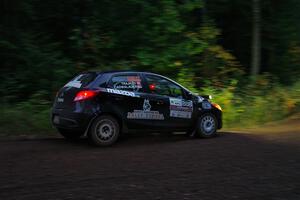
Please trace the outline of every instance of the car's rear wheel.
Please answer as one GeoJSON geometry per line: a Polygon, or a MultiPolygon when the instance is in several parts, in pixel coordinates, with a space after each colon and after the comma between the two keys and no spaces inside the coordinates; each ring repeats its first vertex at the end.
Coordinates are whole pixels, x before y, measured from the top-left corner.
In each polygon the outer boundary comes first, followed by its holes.
{"type": "Polygon", "coordinates": [[[108,115],[97,117],[93,123],[89,132],[89,138],[92,143],[98,146],[109,146],[115,143],[119,137],[120,135],[120,126],[118,122],[115,118],[108,115]]]}
{"type": "Polygon", "coordinates": [[[66,139],[71,140],[76,140],[80,138],[84,133],[82,132],[78,132],[66,129],[59,128],[57,129],[60,134],[66,139]]]}
{"type": "Polygon", "coordinates": [[[205,138],[208,138],[216,136],[217,132],[217,126],[218,128],[217,122],[218,124],[216,117],[211,113],[205,113],[198,119],[197,126],[197,131],[196,129],[197,136],[205,138]]]}

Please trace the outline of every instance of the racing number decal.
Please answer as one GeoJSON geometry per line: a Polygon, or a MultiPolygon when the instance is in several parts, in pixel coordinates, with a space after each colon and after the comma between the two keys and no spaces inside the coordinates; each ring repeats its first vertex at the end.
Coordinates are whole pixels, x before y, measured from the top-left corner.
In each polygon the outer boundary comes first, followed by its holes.
{"type": "Polygon", "coordinates": [[[170,117],[181,118],[185,118],[190,119],[192,117],[193,107],[193,102],[189,100],[186,100],[174,98],[170,98],[170,117]]]}

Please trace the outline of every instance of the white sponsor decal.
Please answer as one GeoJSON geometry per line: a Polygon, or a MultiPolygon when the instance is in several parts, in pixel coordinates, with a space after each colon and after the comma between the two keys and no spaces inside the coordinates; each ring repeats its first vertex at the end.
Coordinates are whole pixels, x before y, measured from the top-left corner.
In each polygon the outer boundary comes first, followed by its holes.
{"type": "Polygon", "coordinates": [[[82,85],[80,81],[78,81],[74,80],[76,81],[71,81],[64,86],[66,87],[70,87],[81,88],[82,85]]]}
{"type": "Polygon", "coordinates": [[[144,101],[143,108],[144,111],[151,111],[151,105],[149,101],[150,100],[145,99],[144,101]]]}
{"type": "Polygon", "coordinates": [[[192,109],[193,105],[193,102],[189,100],[185,100],[176,98],[170,98],[170,105],[172,106],[187,107],[191,107],[192,109]]]}
{"type": "Polygon", "coordinates": [[[82,84],[80,80],[79,82],[80,79],[83,75],[82,74],[78,76],[74,79],[65,85],[65,87],[70,87],[81,88],[82,84]]]}
{"type": "Polygon", "coordinates": [[[192,117],[193,107],[193,102],[189,100],[186,100],[174,98],[170,98],[170,117],[181,118],[190,118],[192,117]]]}
{"type": "Polygon", "coordinates": [[[190,112],[184,111],[170,110],[170,115],[171,117],[184,118],[190,118],[192,117],[192,113],[190,112]]]}
{"type": "Polygon", "coordinates": [[[141,79],[139,76],[120,76],[114,81],[113,88],[115,89],[124,90],[137,91],[142,88],[141,79]]]}
{"type": "Polygon", "coordinates": [[[115,94],[119,94],[122,95],[134,97],[140,97],[137,95],[133,92],[126,91],[122,90],[113,89],[107,88],[107,92],[115,94]]]}
{"type": "Polygon", "coordinates": [[[193,108],[193,102],[190,100],[182,100],[182,106],[185,107],[193,108]]]}
{"type": "Polygon", "coordinates": [[[164,120],[164,118],[163,114],[161,114],[157,111],[148,111],[138,110],[134,110],[134,112],[129,112],[127,116],[128,119],[141,119],[158,120],[164,120]]]}
{"type": "Polygon", "coordinates": [[[151,111],[151,105],[149,101],[150,100],[145,99],[144,102],[143,106],[143,110],[134,110],[133,112],[129,112],[127,115],[127,118],[130,119],[141,119],[158,120],[164,120],[164,115],[159,113],[158,111],[151,111]]]}
{"type": "Polygon", "coordinates": [[[119,82],[115,84],[114,83],[114,88],[117,89],[128,89],[136,91],[141,88],[142,88],[141,84],[139,84],[136,82],[128,82],[122,81],[124,82],[119,82]]]}

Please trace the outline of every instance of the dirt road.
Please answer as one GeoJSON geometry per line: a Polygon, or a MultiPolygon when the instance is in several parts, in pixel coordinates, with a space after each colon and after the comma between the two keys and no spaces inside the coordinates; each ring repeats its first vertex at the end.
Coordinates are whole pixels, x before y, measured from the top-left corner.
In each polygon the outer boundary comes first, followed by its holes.
{"type": "Polygon", "coordinates": [[[300,199],[300,140],[299,121],[295,120],[285,126],[289,129],[271,126],[267,129],[255,133],[227,132],[216,138],[210,139],[188,139],[180,135],[175,135],[170,137],[154,135],[132,136],[109,148],[96,148],[89,145],[85,139],[75,143],[70,143],[60,138],[48,138],[21,140],[15,139],[0,139],[0,200],[19,199],[35,199],[39,200],[50,199],[155,199],[214,199],[296,199],[300,199]]]}

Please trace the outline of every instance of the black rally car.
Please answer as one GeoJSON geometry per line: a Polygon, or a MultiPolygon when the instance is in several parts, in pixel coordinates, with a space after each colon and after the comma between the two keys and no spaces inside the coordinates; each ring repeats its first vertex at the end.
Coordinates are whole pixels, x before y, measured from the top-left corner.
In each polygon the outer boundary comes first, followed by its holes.
{"type": "Polygon", "coordinates": [[[191,92],[179,84],[163,76],[157,74],[145,72],[123,71],[112,71],[108,72],[87,72],[79,75],[69,82],[58,92],[53,106],[52,115],[52,123],[65,138],[74,139],[86,134],[94,144],[101,146],[111,145],[117,140],[121,133],[125,133],[129,131],[154,131],[167,132],[184,131],[191,135],[205,137],[211,137],[216,135],[216,131],[222,127],[222,114],[221,107],[217,104],[210,102],[208,98],[196,95],[191,92]]]}

